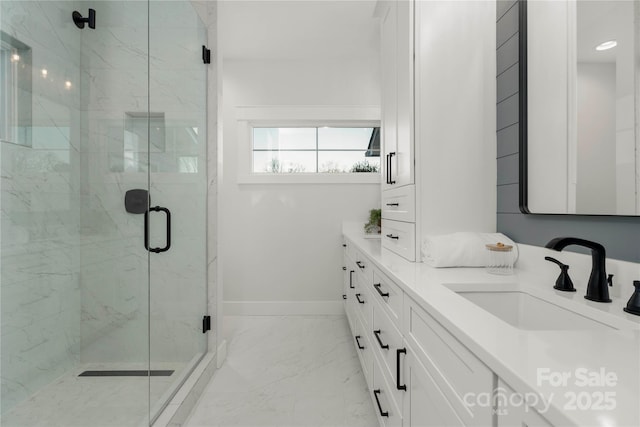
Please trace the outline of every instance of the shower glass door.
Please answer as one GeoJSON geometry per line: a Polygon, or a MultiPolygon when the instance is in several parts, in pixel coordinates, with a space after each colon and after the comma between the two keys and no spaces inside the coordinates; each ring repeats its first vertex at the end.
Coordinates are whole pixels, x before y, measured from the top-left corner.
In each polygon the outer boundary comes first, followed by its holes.
{"type": "Polygon", "coordinates": [[[202,333],[202,316],[206,314],[206,68],[200,57],[207,31],[188,1],[0,1],[0,328],[1,426],[138,426],[152,423],[206,350],[206,335],[202,333]],[[95,10],[95,26],[73,21],[72,12],[77,11],[80,18],[90,18],[90,9],[95,10]]]}
{"type": "MultiPolygon", "coordinates": [[[[150,361],[152,370],[172,372],[170,376],[157,375],[150,378],[150,397],[152,418],[158,412],[206,352],[208,334],[203,333],[203,316],[207,314],[206,208],[207,204],[206,109],[207,65],[203,64],[202,49],[207,43],[206,28],[189,0],[175,0],[169,1],[151,0],[149,4],[150,110],[150,132],[149,161],[151,205],[167,208],[171,214],[170,249],[161,253],[152,253],[150,257],[150,361]]],[[[166,215],[160,211],[151,215],[151,247],[167,247],[166,215]]]]}
{"type": "MultiPolygon", "coordinates": [[[[80,206],[80,341],[78,373],[77,385],[86,391],[86,398],[94,407],[78,414],[72,408],[70,412],[76,423],[131,426],[137,423],[149,423],[148,385],[149,353],[149,254],[144,246],[145,215],[139,211],[129,212],[125,205],[125,196],[129,190],[149,191],[149,135],[148,6],[146,1],[76,1],[75,8],[87,18],[90,9],[95,10],[95,28],[77,28],[71,21],[63,23],[80,36],[81,113],[80,206]]],[[[145,211],[145,199],[143,195],[138,202],[145,211]]],[[[59,17],[66,18],[69,12],[68,6],[59,17]]]]}

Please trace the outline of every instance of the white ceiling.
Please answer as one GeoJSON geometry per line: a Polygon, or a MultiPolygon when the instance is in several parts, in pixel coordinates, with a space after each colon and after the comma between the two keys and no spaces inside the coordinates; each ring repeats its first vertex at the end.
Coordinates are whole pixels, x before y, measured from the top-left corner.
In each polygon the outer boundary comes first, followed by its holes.
{"type": "Polygon", "coordinates": [[[577,53],[579,62],[616,62],[616,57],[620,55],[630,55],[633,42],[634,2],[625,0],[616,1],[606,0],[604,1],[578,1],[577,6],[577,26],[578,40],[577,53]],[[604,51],[596,51],[595,47],[608,40],[618,40],[618,47],[604,51]]]}
{"type": "Polygon", "coordinates": [[[375,0],[294,0],[282,1],[260,0],[256,1],[238,0],[224,0],[219,3],[220,40],[224,57],[231,59],[332,59],[377,57],[379,50],[379,28],[378,19],[374,17],[375,0]]]}

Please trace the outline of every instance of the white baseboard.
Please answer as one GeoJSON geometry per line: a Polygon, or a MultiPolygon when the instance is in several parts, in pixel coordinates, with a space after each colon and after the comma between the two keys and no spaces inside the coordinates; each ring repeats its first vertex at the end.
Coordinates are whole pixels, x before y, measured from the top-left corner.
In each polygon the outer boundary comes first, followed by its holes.
{"type": "Polygon", "coordinates": [[[226,359],[227,355],[227,342],[226,340],[222,340],[222,341],[219,345],[217,351],[217,368],[219,369],[223,364],[226,359]]]}
{"type": "Polygon", "coordinates": [[[339,315],[344,314],[343,301],[225,301],[223,304],[224,315],[263,315],[267,316],[280,315],[339,315]]]}

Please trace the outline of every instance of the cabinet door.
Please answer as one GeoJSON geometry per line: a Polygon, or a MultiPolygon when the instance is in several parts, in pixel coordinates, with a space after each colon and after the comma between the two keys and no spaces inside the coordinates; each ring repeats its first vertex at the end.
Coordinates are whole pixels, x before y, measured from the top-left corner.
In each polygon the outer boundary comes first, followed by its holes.
{"type": "MultiPolygon", "coordinates": [[[[386,13],[382,15],[381,24],[381,125],[382,146],[381,161],[382,172],[385,178],[383,186],[384,189],[393,187],[389,182],[389,162],[396,161],[393,158],[397,152],[397,66],[396,62],[397,52],[397,6],[396,2],[388,2],[386,13]],[[393,153],[390,158],[390,153],[393,153]]],[[[392,173],[395,168],[392,165],[392,173]]]]}
{"type": "Polygon", "coordinates": [[[522,402],[522,399],[513,399],[510,397],[516,393],[511,387],[499,379],[497,391],[502,395],[503,399],[497,399],[498,405],[495,410],[497,414],[497,427],[552,427],[552,424],[540,415],[536,410],[525,405],[515,405],[504,404],[510,402],[522,402]]]}
{"type": "Polygon", "coordinates": [[[416,427],[425,427],[429,426],[438,427],[464,426],[463,422],[433,379],[427,370],[413,354],[409,347],[405,360],[404,373],[407,389],[403,402],[403,418],[405,426],[416,427]]]}
{"type": "Polygon", "coordinates": [[[396,127],[397,136],[396,145],[396,155],[393,160],[392,173],[393,178],[396,182],[395,186],[402,186],[414,183],[414,129],[413,125],[414,89],[413,81],[414,77],[414,54],[413,37],[414,33],[413,16],[413,0],[402,0],[397,2],[397,25],[396,72],[397,76],[396,107],[397,114],[396,127]]]}

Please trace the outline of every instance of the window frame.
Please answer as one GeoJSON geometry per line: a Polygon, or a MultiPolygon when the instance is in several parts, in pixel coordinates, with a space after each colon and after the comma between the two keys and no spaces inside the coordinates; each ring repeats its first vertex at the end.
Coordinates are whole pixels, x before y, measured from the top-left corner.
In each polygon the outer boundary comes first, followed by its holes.
{"type": "Polygon", "coordinates": [[[262,106],[258,107],[236,107],[237,129],[237,149],[238,161],[237,180],[238,184],[354,184],[381,184],[381,172],[373,173],[325,173],[321,172],[287,173],[273,173],[253,172],[253,128],[270,127],[380,127],[380,107],[359,106],[351,107],[321,106],[305,106],[285,107],[262,106]]]}

